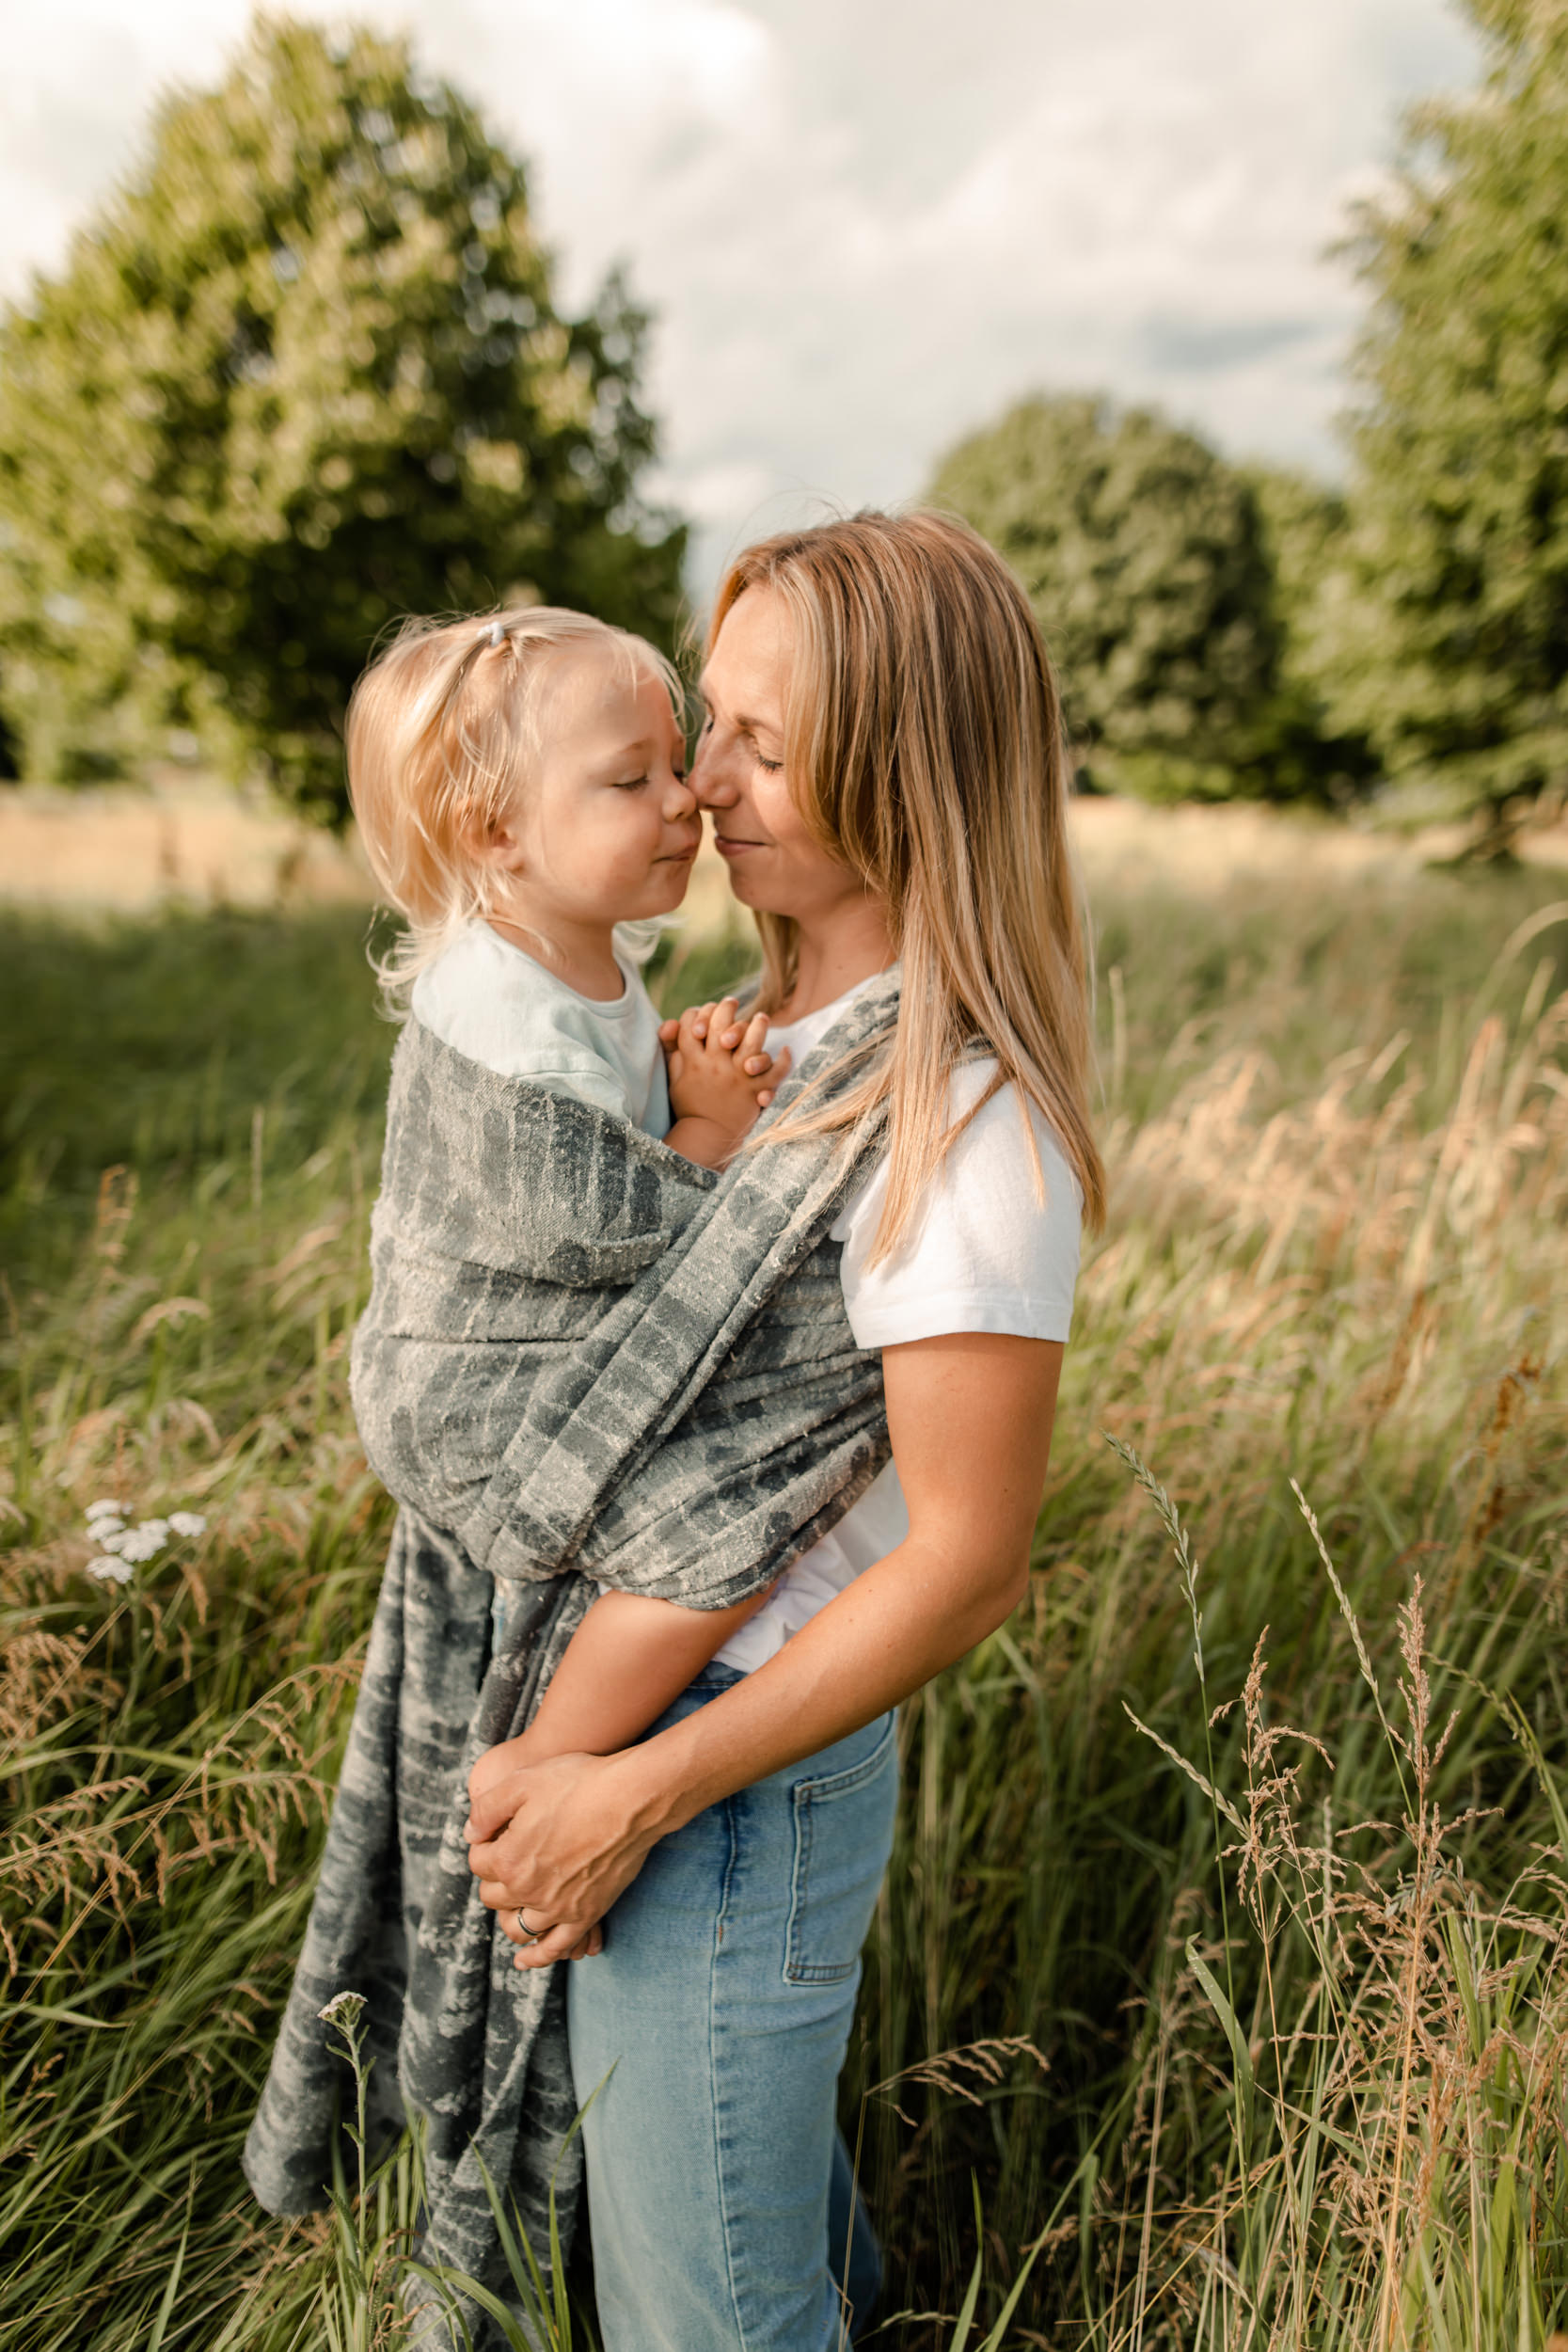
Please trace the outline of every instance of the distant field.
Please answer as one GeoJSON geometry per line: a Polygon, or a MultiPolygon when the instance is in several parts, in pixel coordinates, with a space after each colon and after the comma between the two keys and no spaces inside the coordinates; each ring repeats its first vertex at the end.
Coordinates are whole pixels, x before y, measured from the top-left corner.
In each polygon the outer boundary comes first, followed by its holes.
{"type": "MultiPolygon", "coordinates": [[[[1552,871],[1432,872],[1401,849],[1246,811],[1180,816],[1085,803],[1078,824],[1096,912],[1111,1226],[1087,1251],[1032,1597],[1005,1631],[908,1708],[901,1841],[872,1943],[845,2101],[955,2047],[993,2044],[869,2099],[863,2167],[889,2238],[891,2312],[891,2346],[946,2347],[978,2254],[986,2328],[1030,2261],[1004,2341],[1076,2347],[1523,2347],[1568,2323],[1568,1705],[1562,1631],[1568,1620],[1568,887],[1552,871]],[[1157,1507],[1105,1444],[1107,1430],[1147,1457],[1188,1527],[1196,1558],[1174,1559],[1157,1507]],[[1290,1486],[1293,1475],[1317,1515],[1342,1601],[1290,1486]]],[[[272,2225],[248,2207],[235,2162],[294,1947],[388,1522],[348,1418],[344,1357],[363,1292],[389,1031],[375,1012],[361,902],[245,907],[239,886],[151,914],[15,910],[0,931],[0,1248],[8,1284],[0,1361],[0,1721],[10,1802],[0,1875],[7,1983],[0,2352],[325,2351],[350,2309],[326,2224],[272,2225]],[[116,1587],[91,1581],[85,1510],[109,1495],[140,1518],[194,1508],[210,1522],[116,1587]]],[[[715,895],[660,966],[671,1002],[710,991],[745,961],[715,895]]]]}
{"type": "MultiPolygon", "coordinates": [[[[343,843],[268,802],[171,769],[154,792],[112,788],[74,791],[0,786],[0,898],[64,911],[90,908],[146,914],[164,905],[260,907],[370,900],[373,884],[351,834],[343,843]]],[[[1249,805],[1160,810],[1129,801],[1084,799],[1074,803],[1074,831],[1089,879],[1115,884],[1126,869],[1147,871],[1196,895],[1227,890],[1243,876],[1290,876],[1324,886],[1375,874],[1415,874],[1460,849],[1460,829],[1432,830],[1410,840],[1345,824],[1249,805]]],[[[1547,869],[1568,869],[1568,824],[1522,836],[1522,859],[1547,869]]],[[[723,870],[710,857],[700,871],[691,909],[700,924],[720,920],[723,870]]]]}

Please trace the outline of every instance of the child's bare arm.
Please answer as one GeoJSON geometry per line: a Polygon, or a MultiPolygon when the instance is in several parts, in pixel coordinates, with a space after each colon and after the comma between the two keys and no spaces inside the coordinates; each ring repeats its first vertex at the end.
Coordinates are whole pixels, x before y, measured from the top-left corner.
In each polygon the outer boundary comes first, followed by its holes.
{"type": "Polygon", "coordinates": [[[469,1780],[470,1794],[475,1796],[512,1773],[562,1754],[612,1754],[627,1746],[655,1721],[768,1597],[767,1591],[741,1603],[716,1611],[700,1611],[642,1596],[617,1592],[603,1593],[592,1605],[564,1653],[533,1722],[520,1738],[496,1745],[480,1758],[469,1780]]]}
{"type": "Polygon", "coordinates": [[[766,1054],[767,1015],[756,1014],[745,1025],[737,1023],[736,999],[724,999],[717,1006],[691,1007],[674,1025],[665,1024],[673,1123],[665,1140],[672,1149],[699,1165],[719,1168],[727,1162],[789,1068],[788,1052],[774,1061],[766,1054]]]}

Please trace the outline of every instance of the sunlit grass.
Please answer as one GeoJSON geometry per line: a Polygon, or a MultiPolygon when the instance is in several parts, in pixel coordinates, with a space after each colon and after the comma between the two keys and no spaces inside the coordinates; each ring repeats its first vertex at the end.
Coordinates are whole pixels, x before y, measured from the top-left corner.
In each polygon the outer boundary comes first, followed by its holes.
{"type": "MultiPolygon", "coordinates": [[[[1209,902],[1101,885],[1101,1017],[1116,1210],[1085,1265],[1033,1596],[1006,1630],[906,1710],[906,1801],[845,2092],[852,2133],[864,2086],[905,2077],[864,2107],[864,2169],[890,2242],[889,2310],[914,2312],[886,2341],[946,2345],[979,2264],[972,2352],[1037,2246],[1004,2340],[1082,2345],[1537,2345],[1568,2307],[1562,2165],[1562,1629],[1568,1593],[1562,1276],[1568,1152],[1560,925],[1523,932],[1550,896],[1541,879],[1443,878],[1298,908],[1287,888],[1209,902]],[[1134,1445],[1182,1515],[1198,1565],[1185,1581],[1157,1511],[1102,1439],[1134,1445]],[[909,2068],[979,2042],[1013,2044],[991,2078],[909,2068]],[[1315,1510],[1342,1603],[1290,1480],[1315,1510]]],[[[3,1718],[10,1803],[0,1884],[8,1959],[0,2138],[6,2155],[0,2347],[286,2346],[390,2340],[382,2283],[356,2304],[331,2219],[277,2225],[250,2206],[236,2163],[293,1952],[389,1521],[346,1410],[346,1342],[361,1300],[386,1054],[355,914],[13,930],[7,945],[3,1234],[8,1275],[3,1718]],[[91,1581],[86,1507],[109,1495],[140,1517],[190,1507],[210,1522],[117,1587],[91,1581]]],[[[674,980],[681,999],[717,986],[726,951],[699,947],[674,980]]],[[[406,2176],[365,2243],[398,2240],[406,2176]]]]}

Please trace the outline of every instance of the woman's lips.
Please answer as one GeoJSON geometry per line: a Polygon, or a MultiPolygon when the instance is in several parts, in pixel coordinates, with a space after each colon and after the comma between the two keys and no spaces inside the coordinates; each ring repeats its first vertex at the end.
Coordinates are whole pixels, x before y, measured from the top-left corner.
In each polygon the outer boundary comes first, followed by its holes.
{"type": "Polygon", "coordinates": [[[720,856],[733,858],[750,851],[766,848],[767,843],[716,834],[714,845],[720,856]]]}

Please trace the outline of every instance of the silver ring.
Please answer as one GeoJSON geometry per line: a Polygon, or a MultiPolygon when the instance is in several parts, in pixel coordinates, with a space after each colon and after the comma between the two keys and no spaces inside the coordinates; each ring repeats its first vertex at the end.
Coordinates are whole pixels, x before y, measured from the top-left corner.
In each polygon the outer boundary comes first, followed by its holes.
{"type": "Polygon", "coordinates": [[[548,1927],[536,1931],[527,1930],[523,1915],[523,1909],[519,1905],[515,1914],[518,1937],[523,1942],[529,1945],[538,1944],[550,1931],[548,1927]]]}

